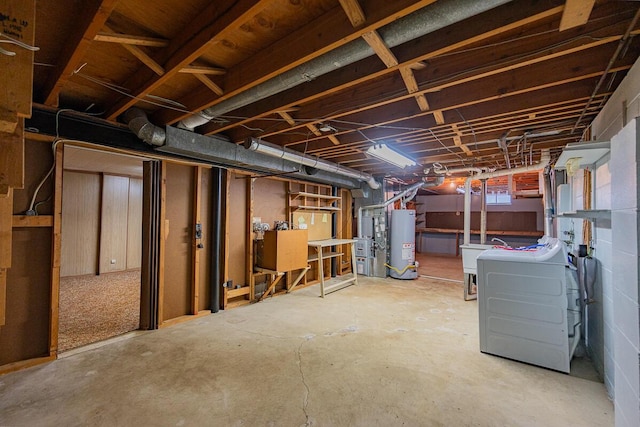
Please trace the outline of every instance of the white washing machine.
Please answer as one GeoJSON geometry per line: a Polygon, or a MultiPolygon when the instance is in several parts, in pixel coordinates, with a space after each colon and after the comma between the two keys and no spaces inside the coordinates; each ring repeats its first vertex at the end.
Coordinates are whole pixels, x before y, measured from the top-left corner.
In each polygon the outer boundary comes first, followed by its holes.
{"type": "Polygon", "coordinates": [[[570,361],[580,338],[579,294],[575,271],[570,269],[564,244],[556,238],[545,238],[540,240],[538,247],[527,250],[510,250],[495,248],[484,251],[477,258],[480,347],[482,352],[496,355],[567,373],[570,371],[570,361]]]}

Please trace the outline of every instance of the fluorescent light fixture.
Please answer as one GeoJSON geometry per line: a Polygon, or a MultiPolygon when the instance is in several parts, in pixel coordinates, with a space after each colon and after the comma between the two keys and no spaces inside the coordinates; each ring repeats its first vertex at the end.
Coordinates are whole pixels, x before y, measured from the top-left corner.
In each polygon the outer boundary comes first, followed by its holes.
{"type": "Polygon", "coordinates": [[[386,162],[394,165],[400,168],[404,168],[408,166],[414,166],[418,163],[406,156],[392,149],[382,142],[381,144],[376,144],[368,148],[366,152],[369,155],[386,162]]]}

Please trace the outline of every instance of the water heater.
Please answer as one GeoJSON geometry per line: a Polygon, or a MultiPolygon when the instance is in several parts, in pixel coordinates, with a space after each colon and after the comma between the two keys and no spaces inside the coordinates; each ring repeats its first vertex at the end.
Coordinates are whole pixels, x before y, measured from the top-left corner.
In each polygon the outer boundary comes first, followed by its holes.
{"type": "Polygon", "coordinates": [[[403,209],[391,211],[390,244],[389,266],[390,276],[397,279],[416,279],[418,275],[417,268],[415,261],[415,210],[403,209]]]}

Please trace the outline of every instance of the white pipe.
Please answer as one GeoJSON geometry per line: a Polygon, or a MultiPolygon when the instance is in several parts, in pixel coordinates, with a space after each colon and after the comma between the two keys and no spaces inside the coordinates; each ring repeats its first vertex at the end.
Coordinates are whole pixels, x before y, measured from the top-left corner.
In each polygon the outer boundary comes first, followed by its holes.
{"type": "Polygon", "coordinates": [[[470,244],[470,228],[471,214],[470,216],[471,208],[471,179],[467,179],[465,182],[464,205],[464,228],[465,232],[464,233],[463,244],[466,245],[470,244]],[[469,233],[466,231],[469,230],[469,233]]]}
{"type": "Polygon", "coordinates": [[[378,189],[381,184],[370,174],[346,167],[298,152],[290,149],[266,142],[256,138],[248,138],[245,142],[245,148],[275,157],[280,158],[312,168],[314,168],[334,173],[361,181],[365,181],[373,189],[378,189]]]}
{"type": "Polygon", "coordinates": [[[496,177],[512,175],[529,172],[538,171],[543,169],[549,165],[551,159],[549,149],[544,149],[541,154],[541,158],[539,163],[532,165],[509,169],[491,172],[487,172],[469,177],[465,181],[465,201],[464,224],[464,235],[463,242],[465,245],[470,243],[471,198],[471,181],[479,179],[487,179],[496,177]]]}
{"type": "Polygon", "coordinates": [[[485,244],[486,240],[487,224],[487,205],[486,201],[487,187],[487,180],[483,179],[481,182],[481,208],[480,231],[480,244],[485,244]]]}
{"type": "Polygon", "coordinates": [[[485,172],[490,170],[487,168],[471,167],[451,168],[453,169],[444,168],[438,169],[434,167],[433,172],[437,174],[441,174],[450,175],[458,173],[462,173],[471,172],[478,174],[485,172]]]}

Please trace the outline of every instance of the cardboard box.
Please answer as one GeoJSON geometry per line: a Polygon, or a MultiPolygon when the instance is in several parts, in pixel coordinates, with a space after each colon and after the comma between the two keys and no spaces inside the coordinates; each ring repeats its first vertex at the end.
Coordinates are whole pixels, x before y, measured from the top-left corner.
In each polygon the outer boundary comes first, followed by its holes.
{"type": "Polygon", "coordinates": [[[308,230],[289,230],[275,231],[265,231],[261,256],[258,257],[260,267],[272,270],[284,272],[304,268],[308,265],[308,230]]]}

